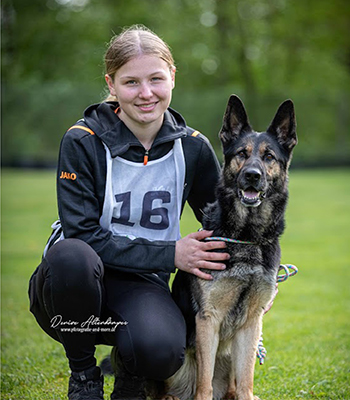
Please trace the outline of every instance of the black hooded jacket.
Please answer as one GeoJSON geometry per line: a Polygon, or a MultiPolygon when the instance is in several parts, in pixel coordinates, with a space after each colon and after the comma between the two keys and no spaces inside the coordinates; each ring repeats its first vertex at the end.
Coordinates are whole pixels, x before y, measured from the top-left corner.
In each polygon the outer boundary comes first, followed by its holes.
{"type": "MultiPolygon", "coordinates": [[[[109,231],[104,230],[99,223],[104,201],[106,174],[106,154],[103,143],[109,148],[112,157],[118,156],[134,162],[143,162],[145,149],[137,139],[115,113],[119,103],[111,102],[93,105],[85,110],[83,119],[67,131],[62,140],[60,150],[57,179],[57,189],[59,216],[65,238],[78,238],[89,244],[98,254],[106,267],[117,269],[121,271],[147,274],[154,273],[167,275],[174,271],[175,241],[150,241],[143,238],[130,239],[125,237],[115,236],[109,231]]],[[[194,130],[188,127],[180,114],[170,108],[166,111],[163,124],[148,154],[150,161],[162,157],[172,149],[175,140],[181,137],[186,166],[186,172],[182,203],[182,208],[187,200],[198,220],[202,220],[202,211],[206,204],[213,201],[220,168],[214,152],[208,140],[201,134],[193,134],[194,130]]]]}

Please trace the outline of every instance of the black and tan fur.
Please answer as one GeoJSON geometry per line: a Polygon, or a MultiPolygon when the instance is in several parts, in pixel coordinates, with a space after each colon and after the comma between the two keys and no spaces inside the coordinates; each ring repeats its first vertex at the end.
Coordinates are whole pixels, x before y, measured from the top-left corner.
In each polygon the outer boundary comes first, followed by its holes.
{"type": "Polygon", "coordinates": [[[288,171],[293,147],[297,144],[296,128],[293,103],[288,99],[281,105],[267,131],[260,133],[253,131],[249,123],[243,104],[237,96],[232,95],[228,102],[220,135],[225,159],[220,183],[217,189],[217,201],[206,208],[203,228],[214,231],[214,235],[248,241],[255,244],[228,244],[227,249],[231,256],[225,271],[210,271],[213,281],[200,279],[190,274],[179,271],[173,286],[173,294],[185,316],[189,327],[188,348],[184,365],[175,375],[166,382],[166,391],[170,398],[205,400],[218,399],[250,400],[257,399],[253,394],[253,380],[257,346],[261,331],[263,313],[274,294],[280,259],[279,238],[284,229],[284,216],[288,195],[288,171]],[[185,306],[189,300],[192,307],[185,306]]]}

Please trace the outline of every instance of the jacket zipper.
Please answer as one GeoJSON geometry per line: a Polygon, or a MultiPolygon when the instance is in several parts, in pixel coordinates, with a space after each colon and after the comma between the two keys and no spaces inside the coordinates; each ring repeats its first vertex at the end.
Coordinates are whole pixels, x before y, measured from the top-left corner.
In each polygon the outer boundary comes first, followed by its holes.
{"type": "Polygon", "coordinates": [[[143,164],[146,165],[147,165],[148,161],[149,150],[151,149],[145,149],[144,159],[143,164]]]}

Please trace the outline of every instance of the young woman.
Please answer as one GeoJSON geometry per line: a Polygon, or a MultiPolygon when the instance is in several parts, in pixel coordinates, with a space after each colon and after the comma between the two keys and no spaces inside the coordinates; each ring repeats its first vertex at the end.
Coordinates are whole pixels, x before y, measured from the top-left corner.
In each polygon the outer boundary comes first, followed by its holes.
{"type": "Polygon", "coordinates": [[[32,311],[43,330],[63,345],[72,372],[69,382],[68,399],[73,400],[103,400],[103,378],[94,356],[96,343],[116,346],[120,367],[111,399],[145,398],[144,379],[164,380],[176,372],[183,362],[186,339],[186,327],[182,314],[172,299],[168,284],[170,274],[177,268],[207,280],[212,277],[200,269],[224,269],[228,253],[210,251],[225,248],[224,242],[203,242],[212,232],[202,231],[180,238],[179,222],[185,201],[189,203],[200,222],[205,204],[214,200],[214,189],[218,178],[219,166],[213,150],[205,137],[187,126],[181,115],[169,107],[175,82],[175,66],[169,47],[156,35],[145,27],[133,26],[112,40],[105,55],[106,79],[110,94],[108,101],[87,108],[82,119],[69,129],[62,139],[58,164],[57,187],[59,220],[54,226],[54,231],[46,247],[42,261],[31,278],[29,292],[32,311]]]}

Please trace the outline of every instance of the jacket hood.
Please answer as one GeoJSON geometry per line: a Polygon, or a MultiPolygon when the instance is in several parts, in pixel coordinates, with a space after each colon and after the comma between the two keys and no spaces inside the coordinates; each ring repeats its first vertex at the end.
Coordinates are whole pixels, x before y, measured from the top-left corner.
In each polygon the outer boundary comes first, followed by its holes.
{"type": "MultiPolygon", "coordinates": [[[[98,136],[109,149],[113,158],[124,153],[132,146],[144,147],[136,137],[119,118],[115,112],[119,105],[117,102],[106,102],[92,105],[84,111],[84,120],[87,126],[94,131],[95,135],[98,136]]],[[[154,147],[160,144],[174,140],[187,135],[186,127],[186,123],[183,117],[173,109],[168,108],[164,115],[164,119],[163,124],[152,146],[154,147]]]]}

